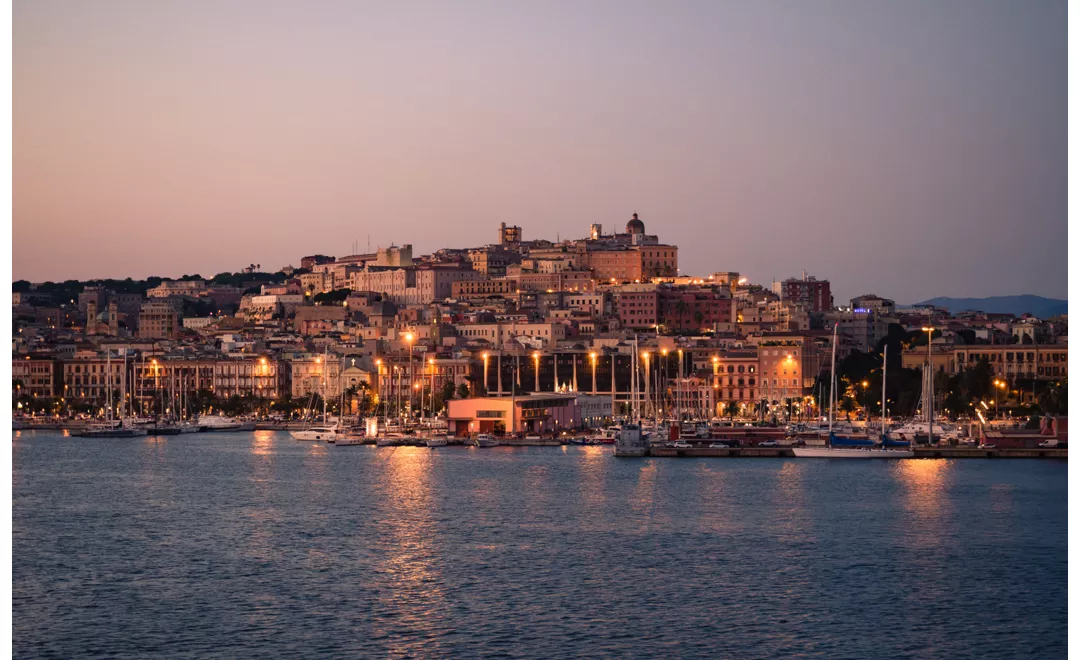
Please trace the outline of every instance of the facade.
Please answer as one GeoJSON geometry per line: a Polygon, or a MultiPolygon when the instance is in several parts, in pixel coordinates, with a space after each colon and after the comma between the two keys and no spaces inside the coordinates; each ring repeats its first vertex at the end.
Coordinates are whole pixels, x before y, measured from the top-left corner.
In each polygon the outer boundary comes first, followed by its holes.
{"type": "Polygon", "coordinates": [[[496,347],[503,346],[507,341],[521,337],[536,340],[541,346],[551,346],[566,337],[566,326],[561,323],[539,322],[507,322],[503,323],[486,323],[458,324],[457,329],[458,336],[475,340],[483,340],[496,347]]]}
{"type": "Polygon", "coordinates": [[[653,329],[660,321],[659,293],[656,285],[648,284],[622,286],[618,291],[616,306],[619,319],[624,327],[636,329],[653,329]]]}
{"type": "Polygon", "coordinates": [[[139,314],[138,333],[139,338],[166,339],[175,338],[178,332],[178,315],[174,307],[168,303],[158,302],[149,302],[143,305],[139,314]]]}
{"type": "Polygon", "coordinates": [[[781,299],[787,302],[799,303],[804,305],[812,312],[820,312],[832,309],[833,302],[829,280],[818,280],[804,275],[802,279],[791,278],[783,282],[781,286],[781,299]]]}
{"type": "Polygon", "coordinates": [[[576,395],[547,393],[510,397],[478,397],[448,401],[448,419],[450,432],[458,436],[474,435],[478,433],[532,433],[545,434],[581,427],[581,414],[576,395]]]}
{"type": "Polygon", "coordinates": [[[205,281],[199,280],[168,280],[163,282],[158,286],[147,290],[147,297],[152,298],[166,298],[172,296],[180,296],[197,297],[205,291],[206,287],[205,281]]]}
{"type": "Polygon", "coordinates": [[[54,358],[27,356],[21,359],[12,359],[12,375],[13,381],[19,381],[17,394],[41,397],[52,397],[60,395],[62,391],[62,375],[59,361],[54,358]]]}
{"type": "Polygon", "coordinates": [[[662,287],[658,289],[659,322],[670,329],[698,331],[715,328],[718,324],[732,322],[732,297],[708,288],[678,288],[662,287]]]}

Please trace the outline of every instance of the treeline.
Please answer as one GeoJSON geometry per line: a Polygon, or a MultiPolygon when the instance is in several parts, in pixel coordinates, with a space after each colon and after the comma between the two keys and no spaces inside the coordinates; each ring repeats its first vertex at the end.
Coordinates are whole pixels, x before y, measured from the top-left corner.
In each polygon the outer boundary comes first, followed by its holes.
{"type": "Polygon", "coordinates": [[[114,279],[67,280],[59,282],[47,281],[36,285],[26,280],[13,281],[12,289],[13,293],[22,293],[31,292],[48,295],[52,303],[58,306],[74,304],[79,294],[89,287],[99,287],[119,293],[146,295],[147,291],[158,286],[165,281],[179,281],[206,280],[209,286],[230,286],[247,289],[254,288],[263,283],[281,283],[292,277],[309,271],[298,269],[291,276],[281,272],[272,273],[262,272],[222,272],[208,279],[199,274],[186,274],[176,278],[168,278],[153,276],[138,280],[132,278],[114,279]]]}

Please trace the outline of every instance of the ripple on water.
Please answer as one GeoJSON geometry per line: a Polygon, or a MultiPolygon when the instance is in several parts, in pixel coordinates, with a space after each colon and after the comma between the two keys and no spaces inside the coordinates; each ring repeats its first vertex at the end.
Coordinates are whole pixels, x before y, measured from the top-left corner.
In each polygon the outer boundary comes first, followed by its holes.
{"type": "Polygon", "coordinates": [[[14,443],[13,578],[14,650],[17,657],[373,656],[644,657],[1006,657],[1059,656],[1066,652],[1066,465],[1039,461],[906,461],[880,465],[796,460],[613,460],[606,448],[587,447],[478,450],[339,448],[295,442],[283,434],[208,434],[159,442],[105,442],[25,432],[14,443]]]}

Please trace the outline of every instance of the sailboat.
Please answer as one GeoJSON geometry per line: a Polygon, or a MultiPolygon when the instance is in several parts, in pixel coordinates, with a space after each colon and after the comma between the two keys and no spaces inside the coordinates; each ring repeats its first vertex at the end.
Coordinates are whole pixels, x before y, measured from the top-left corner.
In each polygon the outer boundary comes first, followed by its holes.
{"type": "MultiPolygon", "coordinates": [[[[839,436],[833,430],[836,402],[836,361],[837,329],[838,325],[834,325],[831,361],[831,376],[829,418],[829,430],[828,447],[793,447],[795,457],[821,458],[914,458],[914,452],[909,449],[888,449],[883,444],[879,445],[868,439],[839,436]]],[[[884,397],[884,371],[883,373],[883,401],[884,397]]]]}
{"type": "MultiPolygon", "coordinates": [[[[325,385],[326,381],[325,374],[322,374],[320,380],[320,389],[323,406],[322,425],[310,427],[300,430],[290,432],[291,437],[299,441],[325,441],[333,443],[341,433],[339,426],[336,424],[332,426],[327,423],[327,403],[325,393],[325,385]]],[[[322,363],[326,369],[327,361],[325,356],[322,363]]]]}
{"type": "Polygon", "coordinates": [[[136,437],[148,435],[145,428],[133,426],[126,418],[126,366],[127,351],[125,351],[123,372],[121,378],[121,401],[119,425],[113,421],[112,416],[113,409],[112,392],[111,349],[107,349],[106,365],[107,395],[107,401],[106,420],[105,424],[88,428],[78,433],[72,433],[80,437],[136,437]]]}
{"type": "MultiPolygon", "coordinates": [[[[622,425],[618,432],[614,448],[614,457],[643,457],[649,454],[648,436],[642,428],[638,406],[637,391],[637,358],[638,352],[636,336],[631,357],[631,418],[629,422],[622,425]]],[[[614,369],[614,356],[613,358],[613,371],[614,369]]]]}

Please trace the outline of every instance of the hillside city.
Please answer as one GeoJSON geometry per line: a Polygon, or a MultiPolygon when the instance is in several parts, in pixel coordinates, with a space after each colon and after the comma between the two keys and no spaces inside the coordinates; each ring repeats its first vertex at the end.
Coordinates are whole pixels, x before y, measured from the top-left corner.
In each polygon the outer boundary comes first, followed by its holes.
{"type": "Polygon", "coordinates": [[[15,282],[13,289],[13,393],[17,417],[102,417],[110,404],[117,415],[224,414],[286,421],[329,411],[400,418],[445,416],[449,400],[480,400],[456,413],[463,427],[507,431],[493,402],[507,400],[532,432],[604,425],[630,412],[636,396],[639,413],[656,418],[729,419],[775,424],[814,419],[827,413],[833,331],[836,327],[837,414],[856,420],[877,416],[904,417],[919,414],[923,365],[933,364],[935,413],[948,418],[1018,419],[1037,413],[1065,413],[1067,378],[1067,317],[1040,318],[968,311],[954,313],[928,305],[902,309],[890,298],[870,293],[845,301],[834,301],[829,280],[802,273],[768,285],[752,283],[735,271],[690,275],[680,273],[677,246],[661,242],[637,215],[609,234],[601,224],[590,225],[586,239],[527,239],[522,227],[500,224],[492,244],[417,255],[409,243],[346,256],[310,255],[270,273],[259,263],[208,278],[193,274],[176,279],[15,282]],[[882,354],[887,345],[888,392],[882,397],[882,354]]]}

